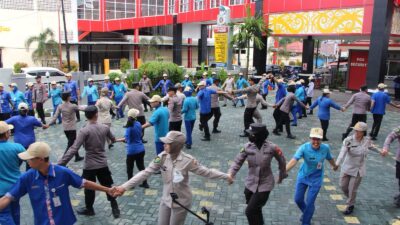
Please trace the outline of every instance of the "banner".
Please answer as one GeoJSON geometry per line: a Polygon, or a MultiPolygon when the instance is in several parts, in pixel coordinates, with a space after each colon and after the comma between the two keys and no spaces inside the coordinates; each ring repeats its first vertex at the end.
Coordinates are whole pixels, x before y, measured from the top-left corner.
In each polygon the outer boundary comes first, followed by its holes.
{"type": "Polygon", "coordinates": [[[215,55],[215,61],[218,62],[227,63],[228,55],[228,30],[229,30],[228,26],[219,26],[214,29],[214,35],[215,55]]]}
{"type": "Polygon", "coordinates": [[[368,56],[369,52],[368,51],[356,50],[350,50],[349,69],[348,77],[349,77],[348,83],[348,87],[347,88],[351,90],[358,90],[361,86],[366,84],[366,77],[368,61],[368,56]]]}

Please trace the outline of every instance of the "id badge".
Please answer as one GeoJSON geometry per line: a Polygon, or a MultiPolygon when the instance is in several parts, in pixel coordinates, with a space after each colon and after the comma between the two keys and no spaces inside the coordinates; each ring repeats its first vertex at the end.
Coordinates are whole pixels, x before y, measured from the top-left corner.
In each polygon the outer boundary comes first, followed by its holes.
{"type": "Polygon", "coordinates": [[[54,207],[58,207],[61,206],[61,202],[59,197],[57,196],[58,197],[53,197],[53,201],[54,207]]]}
{"type": "Polygon", "coordinates": [[[320,162],[318,162],[317,167],[318,170],[321,170],[322,168],[322,163],[320,162]]]}

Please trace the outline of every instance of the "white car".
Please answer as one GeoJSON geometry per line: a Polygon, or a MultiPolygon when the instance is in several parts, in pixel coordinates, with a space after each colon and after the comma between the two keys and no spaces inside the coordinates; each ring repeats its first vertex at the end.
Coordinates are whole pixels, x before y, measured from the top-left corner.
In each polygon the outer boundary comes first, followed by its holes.
{"type": "Polygon", "coordinates": [[[26,76],[26,78],[34,78],[38,75],[42,76],[43,77],[64,77],[66,74],[58,69],[57,68],[47,67],[26,67],[28,68],[23,68],[21,69],[22,71],[26,76]]]}

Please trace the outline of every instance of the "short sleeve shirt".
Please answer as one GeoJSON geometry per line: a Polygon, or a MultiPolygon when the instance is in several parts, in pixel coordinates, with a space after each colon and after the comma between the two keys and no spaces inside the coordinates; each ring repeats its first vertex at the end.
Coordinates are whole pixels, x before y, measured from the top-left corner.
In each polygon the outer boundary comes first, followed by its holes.
{"type": "Polygon", "coordinates": [[[64,91],[67,91],[71,93],[71,101],[77,101],[77,90],[79,90],[78,86],[76,81],[71,80],[71,81],[65,83],[64,86],[64,91]]]}
{"type": "Polygon", "coordinates": [[[33,116],[24,116],[18,115],[12,117],[5,121],[6,123],[11,124],[14,126],[14,142],[20,144],[26,148],[28,148],[30,144],[34,143],[36,141],[35,137],[34,128],[37,127],[41,127],[42,125],[40,121],[33,116]]]}
{"type": "Polygon", "coordinates": [[[297,160],[304,159],[304,161],[298,173],[298,177],[303,178],[308,176],[312,176],[316,174],[318,176],[314,176],[318,179],[322,179],[323,175],[324,165],[324,160],[331,160],[332,158],[329,145],[325,144],[321,144],[318,150],[313,149],[311,144],[312,143],[308,142],[300,146],[293,157],[297,160]]]}
{"type": "Polygon", "coordinates": [[[17,201],[26,194],[29,194],[31,204],[33,209],[34,217],[34,224],[39,225],[50,224],[48,211],[46,201],[50,201],[50,207],[55,224],[73,225],[76,221],[76,218],[73,212],[68,188],[71,186],[77,188],[81,188],[85,181],[78,175],[66,168],[61,166],[50,164],[48,172],[48,176],[44,176],[39,173],[38,170],[32,169],[23,174],[11,190],[6,195],[17,201]],[[46,179],[48,184],[46,187],[46,179]]]}
{"type": "Polygon", "coordinates": [[[2,91],[0,94],[0,101],[1,109],[1,113],[9,113],[11,112],[11,108],[10,104],[11,98],[10,93],[5,91],[2,91]]]}
{"type": "Polygon", "coordinates": [[[21,174],[20,171],[20,160],[18,154],[25,151],[25,148],[21,144],[13,143],[5,141],[0,141],[0,196],[5,195],[17,181],[21,174]]]}
{"type": "Polygon", "coordinates": [[[375,93],[371,97],[374,102],[374,106],[371,110],[371,113],[376,114],[384,115],[385,114],[386,104],[389,104],[391,100],[390,99],[389,95],[382,91],[379,91],[375,93]]]}

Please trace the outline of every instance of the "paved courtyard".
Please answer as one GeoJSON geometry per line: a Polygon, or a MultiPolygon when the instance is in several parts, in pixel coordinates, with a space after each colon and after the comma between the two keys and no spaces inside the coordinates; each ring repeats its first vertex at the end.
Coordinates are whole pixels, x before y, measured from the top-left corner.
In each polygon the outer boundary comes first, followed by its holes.
{"type": "MultiPolygon", "coordinates": [[[[342,224],[400,224],[396,219],[400,214],[400,209],[395,208],[393,204],[393,196],[399,192],[394,167],[395,163],[393,152],[398,143],[394,143],[389,156],[384,158],[372,152],[369,156],[367,167],[367,175],[364,179],[359,189],[355,211],[352,216],[345,217],[341,212],[345,206],[344,196],[341,191],[338,184],[339,172],[334,172],[326,163],[324,183],[316,203],[316,212],[313,219],[313,224],[317,225],[342,224]]],[[[193,194],[193,202],[192,209],[199,213],[202,206],[209,207],[211,214],[211,220],[215,225],[226,224],[232,225],[247,224],[244,210],[246,206],[244,202],[244,179],[247,172],[247,165],[244,165],[238,174],[234,184],[229,187],[225,181],[208,180],[196,175],[191,175],[191,183],[193,194]]],[[[148,180],[151,188],[146,190],[139,187],[125,193],[118,201],[121,211],[121,217],[117,219],[112,218],[110,205],[106,198],[105,194],[97,194],[95,205],[96,216],[91,217],[77,216],[79,224],[130,224],[151,225],[156,224],[158,212],[159,199],[162,191],[162,183],[160,175],[154,175],[148,180]]],[[[234,108],[230,105],[222,108],[222,117],[220,123],[220,129],[222,133],[212,136],[212,142],[200,142],[201,134],[196,123],[194,131],[194,144],[192,149],[185,152],[193,155],[203,164],[209,167],[216,168],[226,172],[235,156],[248,139],[238,137],[243,129],[243,114],[244,108],[234,108]]],[[[293,200],[295,179],[297,172],[300,167],[300,162],[289,174],[288,178],[280,185],[276,185],[270,196],[269,200],[263,211],[266,224],[277,224],[286,225],[299,223],[300,212],[293,200]]],[[[293,134],[297,136],[296,140],[287,139],[283,136],[278,137],[271,134],[268,139],[281,147],[286,157],[287,161],[292,157],[298,146],[307,141],[310,127],[321,126],[315,112],[314,116],[299,120],[298,126],[293,128],[293,134]]],[[[328,136],[334,158],[338,156],[341,144],[341,134],[347,126],[351,118],[351,109],[343,113],[333,109],[328,136]]],[[[61,126],[57,125],[45,130],[37,129],[37,140],[49,142],[52,148],[52,162],[63,154],[67,143],[61,126]]],[[[120,184],[126,181],[127,177],[125,169],[125,145],[118,142],[113,149],[107,152],[109,159],[109,164],[115,184],[120,184]]],[[[380,134],[375,144],[381,147],[386,136],[394,127],[400,125],[400,115],[398,110],[390,110],[384,118],[380,134]]],[[[155,148],[153,142],[153,128],[146,130],[145,139],[149,141],[146,145],[146,153],[145,160],[147,165],[155,156],[155,148]]],[[[32,210],[26,196],[22,201],[22,224],[33,224],[32,210]]],[[[83,190],[70,188],[73,208],[84,207],[84,199],[83,190]]],[[[261,111],[264,121],[271,132],[274,125],[271,109],[261,111]]],[[[125,120],[114,121],[112,130],[117,137],[122,137],[124,132],[123,127],[125,120]]],[[[347,100],[350,95],[334,92],[331,97],[341,103],[347,100]]],[[[82,171],[82,162],[76,163],[72,161],[67,165],[80,175],[82,171]]],[[[203,224],[196,218],[189,214],[185,224],[203,224]]],[[[274,97],[273,92],[268,98],[269,102],[273,102],[274,97]]],[[[368,125],[372,125],[371,113],[368,117],[368,125]]],[[[273,168],[277,173],[277,163],[273,162],[273,168]]],[[[150,118],[151,112],[147,112],[145,118],[150,118]]],[[[85,122],[79,122],[81,127],[85,122]]],[[[85,151],[81,149],[81,155],[85,151]]]]}

